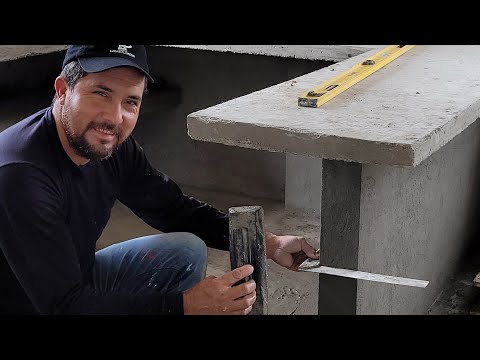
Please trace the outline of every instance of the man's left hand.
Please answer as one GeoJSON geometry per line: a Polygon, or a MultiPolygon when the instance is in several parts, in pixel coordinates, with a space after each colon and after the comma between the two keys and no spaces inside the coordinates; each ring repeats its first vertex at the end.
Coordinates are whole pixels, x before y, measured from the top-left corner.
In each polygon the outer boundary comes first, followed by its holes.
{"type": "Polygon", "coordinates": [[[269,232],[266,232],[266,253],[267,259],[271,259],[279,265],[294,271],[298,271],[298,267],[308,258],[315,259],[319,259],[319,255],[311,245],[307,243],[304,237],[288,235],[281,235],[279,236],[269,232]]]}

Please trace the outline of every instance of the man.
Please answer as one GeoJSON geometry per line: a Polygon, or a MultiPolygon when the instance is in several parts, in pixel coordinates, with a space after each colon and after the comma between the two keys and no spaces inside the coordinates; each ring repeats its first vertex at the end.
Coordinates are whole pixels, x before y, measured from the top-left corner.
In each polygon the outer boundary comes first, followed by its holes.
{"type": "MultiPolygon", "coordinates": [[[[185,195],[169,177],[152,167],[140,146],[131,135],[136,124],[148,81],[154,81],[150,75],[144,45],[75,45],[68,48],[60,74],[54,82],[55,94],[52,106],[37,112],[0,133],[0,313],[8,314],[249,314],[256,298],[254,280],[237,284],[254,271],[252,265],[244,265],[220,277],[211,276],[204,279],[208,246],[228,251],[228,216],[215,208],[185,195]],[[109,218],[111,209],[117,199],[147,223],[163,233],[122,242],[95,252],[95,245],[109,218]]],[[[294,271],[308,257],[317,258],[313,248],[301,237],[276,235],[266,232],[267,258],[294,271]]]]}

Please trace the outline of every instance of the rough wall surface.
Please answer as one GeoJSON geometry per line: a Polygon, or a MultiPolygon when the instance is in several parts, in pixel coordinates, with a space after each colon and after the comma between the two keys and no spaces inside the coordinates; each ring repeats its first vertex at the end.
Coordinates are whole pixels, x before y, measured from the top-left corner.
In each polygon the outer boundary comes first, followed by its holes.
{"type": "Polygon", "coordinates": [[[445,285],[449,277],[453,273],[471,238],[478,207],[474,201],[478,201],[476,188],[480,182],[479,172],[480,166],[480,123],[477,119],[475,123],[441,149],[415,168],[389,167],[363,164],[362,179],[359,261],[357,269],[389,275],[408,277],[431,281],[425,289],[363,281],[358,282],[358,295],[357,314],[425,314],[445,285]]]}
{"type": "Polygon", "coordinates": [[[285,209],[293,214],[301,214],[305,213],[314,214],[319,217],[321,208],[321,190],[322,168],[322,159],[313,157],[309,157],[289,154],[286,154],[286,169],[285,192],[285,209]]]}
{"type": "MultiPolygon", "coordinates": [[[[330,266],[355,270],[358,263],[361,186],[361,179],[362,165],[358,163],[351,163],[324,159],[322,173],[321,227],[320,255],[321,263],[330,266]]],[[[357,281],[353,279],[321,274],[319,278],[319,297],[318,310],[319,314],[356,314],[357,298],[357,281]]]]}

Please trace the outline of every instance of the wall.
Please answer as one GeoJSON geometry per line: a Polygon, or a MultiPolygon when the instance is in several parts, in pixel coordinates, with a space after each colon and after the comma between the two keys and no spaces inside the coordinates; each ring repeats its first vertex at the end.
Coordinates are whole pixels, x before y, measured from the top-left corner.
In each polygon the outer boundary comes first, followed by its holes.
{"type": "Polygon", "coordinates": [[[0,61],[0,100],[11,98],[17,96],[28,95],[35,91],[47,89],[51,91],[53,97],[54,92],[53,85],[55,78],[60,72],[65,51],[56,51],[55,52],[39,55],[24,57],[7,61],[0,61]]]}
{"type": "Polygon", "coordinates": [[[25,117],[41,109],[50,105],[54,95],[54,88],[53,86],[55,78],[60,72],[61,66],[63,60],[64,52],[60,51],[41,55],[20,58],[7,61],[0,61],[0,131],[13,124],[25,117]]]}
{"type": "Polygon", "coordinates": [[[358,281],[357,298],[357,314],[425,314],[458,266],[459,262],[476,234],[476,219],[478,199],[480,139],[478,135],[480,124],[477,119],[471,126],[426,160],[414,168],[391,167],[364,165],[362,171],[362,177],[360,233],[358,266],[360,270],[396,276],[407,277],[431,281],[425,289],[364,281],[358,281]]]}

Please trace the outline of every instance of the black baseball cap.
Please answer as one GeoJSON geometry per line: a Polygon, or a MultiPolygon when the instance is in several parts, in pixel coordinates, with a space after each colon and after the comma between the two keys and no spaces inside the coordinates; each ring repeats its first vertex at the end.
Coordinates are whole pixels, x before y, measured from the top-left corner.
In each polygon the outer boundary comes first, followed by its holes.
{"type": "Polygon", "coordinates": [[[99,72],[107,70],[111,68],[123,66],[129,66],[139,69],[153,84],[154,80],[149,73],[145,45],[69,45],[63,62],[62,69],[70,62],[74,60],[78,60],[81,66],[86,72],[91,73],[99,72]]]}

